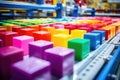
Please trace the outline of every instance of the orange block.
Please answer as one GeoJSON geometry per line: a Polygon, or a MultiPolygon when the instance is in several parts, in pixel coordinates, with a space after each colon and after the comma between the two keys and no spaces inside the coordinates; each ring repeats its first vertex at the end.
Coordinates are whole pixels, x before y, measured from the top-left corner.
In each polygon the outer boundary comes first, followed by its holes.
{"type": "Polygon", "coordinates": [[[51,41],[51,33],[46,31],[37,31],[39,32],[34,32],[33,35],[34,39],[37,40],[44,40],[51,41]]]}

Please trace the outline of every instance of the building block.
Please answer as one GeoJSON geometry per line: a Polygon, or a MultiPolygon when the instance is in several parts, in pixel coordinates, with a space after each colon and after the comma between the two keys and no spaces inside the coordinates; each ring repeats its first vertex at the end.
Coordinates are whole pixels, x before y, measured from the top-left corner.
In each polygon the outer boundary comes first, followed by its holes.
{"type": "Polygon", "coordinates": [[[43,31],[46,31],[51,33],[51,36],[53,36],[55,28],[53,27],[41,27],[42,32],[43,31]]]}
{"type": "Polygon", "coordinates": [[[82,60],[88,56],[90,51],[90,40],[89,39],[85,39],[75,38],[68,41],[68,48],[71,48],[75,50],[75,55],[74,53],[75,57],[75,60],[79,60],[78,61],[82,60]]]}
{"type": "Polygon", "coordinates": [[[34,32],[33,35],[36,41],[37,40],[44,40],[51,41],[51,33],[46,31],[36,31],[38,32],[34,32]]]}
{"type": "Polygon", "coordinates": [[[72,36],[71,35],[63,34],[56,34],[55,36],[54,34],[52,41],[54,42],[54,46],[56,46],[67,47],[68,45],[68,40],[72,38],[72,36]]]}
{"type": "Polygon", "coordinates": [[[25,28],[20,30],[20,35],[24,35],[33,36],[33,32],[35,32],[35,30],[31,28],[25,28]]]}
{"type": "Polygon", "coordinates": [[[106,40],[110,39],[110,35],[111,33],[110,29],[104,28],[102,28],[98,30],[102,30],[105,31],[106,36],[105,34],[105,40],[106,40]]]}
{"type": "Polygon", "coordinates": [[[3,46],[11,46],[13,42],[12,40],[14,36],[15,37],[19,35],[18,34],[17,32],[12,32],[9,31],[5,32],[1,32],[0,34],[0,38],[1,38],[3,42],[3,46]]]}
{"type": "Polygon", "coordinates": [[[53,75],[59,78],[60,78],[73,72],[74,60],[74,51],[75,50],[61,47],[55,47],[53,48],[52,48],[45,50],[46,56],[46,60],[50,62],[51,64],[51,69],[53,70],[51,70],[53,75]]]}
{"type": "Polygon", "coordinates": [[[91,32],[96,33],[100,33],[100,44],[103,44],[105,41],[105,31],[99,30],[94,30],[91,32]]]}
{"type": "Polygon", "coordinates": [[[3,42],[1,38],[0,41],[0,48],[3,47],[3,42]]]}
{"type": "Polygon", "coordinates": [[[57,34],[67,34],[68,35],[69,34],[69,30],[67,29],[55,29],[54,31],[54,35],[57,34]]]}
{"type": "Polygon", "coordinates": [[[13,32],[18,32],[19,36],[20,34],[20,30],[23,28],[20,26],[16,26],[12,27],[12,29],[13,32]]]}
{"type": "Polygon", "coordinates": [[[75,38],[79,38],[83,39],[84,37],[85,32],[86,34],[86,30],[82,30],[74,29],[76,30],[72,30],[71,33],[72,37],[75,38]]]}
{"type": "Polygon", "coordinates": [[[50,69],[51,67],[49,62],[44,60],[33,57],[31,57],[25,60],[21,61],[20,61],[14,64],[13,63],[12,70],[12,79],[10,80],[51,80],[51,76],[50,69]]]}
{"type": "Polygon", "coordinates": [[[0,28],[0,32],[6,32],[8,30],[5,28],[0,28]]]}
{"type": "Polygon", "coordinates": [[[100,45],[100,34],[94,33],[87,33],[85,34],[84,35],[84,39],[89,39],[90,41],[90,49],[93,50],[97,49],[100,45]]]}
{"type": "Polygon", "coordinates": [[[8,47],[4,47],[0,48],[0,80],[9,80],[11,76],[11,69],[10,69],[13,63],[14,63],[23,59],[23,50],[12,46],[6,46],[8,47]]]}
{"type": "Polygon", "coordinates": [[[78,29],[82,30],[86,30],[87,32],[91,32],[92,30],[92,28],[88,27],[78,27],[78,29]]]}
{"type": "Polygon", "coordinates": [[[63,28],[68,29],[69,29],[69,34],[71,34],[71,30],[77,29],[76,24],[75,26],[71,25],[68,25],[67,27],[67,25],[63,28]]]}
{"type": "Polygon", "coordinates": [[[40,31],[42,27],[48,27],[50,25],[48,24],[39,24],[39,29],[40,31]]]}
{"type": "Polygon", "coordinates": [[[37,57],[43,59],[45,59],[45,50],[53,47],[53,42],[51,42],[43,40],[37,40],[39,41],[31,42],[29,44],[29,56],[32,56],[37,57]]]}
{"type": "Polygon", "coordinates": [[[15,46],[19,48],[23,49],[24,53],[24,55],[27,55],[29,52],[29,46],[28,48],[29,43],[34,41],[34,38],[30,36],[24,35],[23,36],[13,37],[13,46],[15,46]]]}
{"type": "Polygon", "coordinates": [[[37,31],[39,31],[39,25],[29,25],[25,27],[30,28],[31,28],[37,31]]]}

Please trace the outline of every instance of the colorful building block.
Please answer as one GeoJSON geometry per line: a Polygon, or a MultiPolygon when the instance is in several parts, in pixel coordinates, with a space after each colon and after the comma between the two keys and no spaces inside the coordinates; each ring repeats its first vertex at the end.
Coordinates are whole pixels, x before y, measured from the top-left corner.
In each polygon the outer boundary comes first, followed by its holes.
{"type": "Polygon", "coordinates": [[[35,30],[31,28],[25,28],[20,30],[20,35],[24,35],[33,36],[33,32],[35,32],[35,30]]]}
{"type": "Polygon", "coordinates": [[[82,30],[86,30],[87,32],[91,32],[92,30],[92,28],[88,27],[78,27],[78,29],[82,30]]]}
{"type": "Polygon", "coordinates": [[[54,46],[56,46],[67,47],[68,45],[68,40],[72,38],[72,36],[71,35],[63,34],[56,34],[55,36],[54,34],[52,41],[54,42],[54,46]]]}
{"type": "Polygon", "coordinates": [[[82,30],[74,29],[76,30],[72,30],[71,33],[72,37],[75,38],[79,38],[83,39],[84,37],[85,32],[86,34],[86,30],[82,30]]]}
{"type": "Polygon", "coordinates": [[[39,25],[29,25],[25,27],[30,28],[31,28],[37,31],[39,31],[39,25]]]}
{"type": "Polygon", "coordinates": [[[6,32],[8,30],[5,28],[0,28],[0,32],[6,32]]]}
{"type": "Polygon", "coordinates": [[[22,61],[16,62],[18,63],[13,64],[12,69],[12,79],[10,80],[51,80],[51,75],[50,70],[51,66],[50,68],[50,63],[47,61],[33,57],[29,57],[31,58],[22,61]]]}
{"type": "Polygon", "coordinates": [[[12,64],[23,59],[23,50],[12,46],[6,46],[8,47],[4,47],[0,48],[0,80],[10,80],[11,74],[11,69],[10,69],[12,64]]]}
{"type": "Polygon", "coordinates": [[[8,32],[2,32],[0,33],[0,37],[3,41],[3,46],[11,46],[13,42],[12,40],[14,36],[15,37],[19,35],[18,34],[17,32],[12,32],[6,31],[8,32]]]}
{"type": "Polygon", "coordinates": [[[33,35],[36,41],[37,40],[44,40],[51,41],[51,33],[46,31],[37,31],[39,32],[34,32],[33,35]]]}
{"type": "Polygon", "coordinates": [[[53,48],[52,48],[45,50],[46,54],[46,60],[50,62],[51,64],[51,69],[53,70],[51,70],[53,75],[59,78],[60,78],[73,72],[74,60],[74,51],[75,50],[61,47],[55,47],[53,48]]]}
{"type": "Polygon", "coordinates": [[[20,26],[16,26],[12,27],[12,29],[13,32],[18,32],[18,34],[20,34],[20,30],[23,28],[20,26]]]}
{"type": "Polygon", "coordinates": [[[105,40],[106,40],[110,39],[110,35],[111,33],[110,29],[104,28],[102,28],[98,30],[102,30],[105,31],[106,36],[105,34],[105,40]]]}
{"type": "Polygon", "coordinates": [[[85,39],[75,38],[68,41],[68,48],[71,48],[75,50],[75,55],[74,53],[75,57],[75,60],[80,60],[78,61],[82,60],[88,56],[90,51],[90,40],[89,39],[85,39]]]}
{"type": "Polygon", "coordinates": [[[100,33],[100,44],[103,44],[105,41],[105,31],[99,30],[94,30],[91,32],[96,33],[100,33]]]}
{"type": "Polygon", "coordinates": [[[67,27],[67,25],[63,28],[68,29],[69,29],[69,34],[71,34],[71,31],[75,29],[77,29],[76,24],[75,26],[71,25],[68,25],[67,27]]]}
{"type": "Polygon", "coordinates": [[[89,39],[90,41],[90,49],[93,50],[97,49],[100,45],[100,34],[94,33],[87,33],[85,34],[84,35],[84,39],[89,39]]]}
{"type": "Polygon", "coordinates": [[[29,44],[29,56],[32,56],[37,57],[43,59],[45,59],[45,50],[49,48],[52,48],[53,46],[53,42],[51,42],[43,40],[37,40],[39,41],[31,42],[29,44]]]}
{"type": "Polygon", "coordinates": [[[67,29],[55,29],[54,31],[54,35],[57,34],[67,34],[68,35],[69,34],[69,30],[67,29]]]}
{"type": "Polygon", "coordinates": [[[24,55],[27,55],[29,53],[29,49],[28,45],[29,43],[34,41],[34,38],[30,36],[24,35],[23,36],[13,37],[13,46],[15,46],[24,50],[24,55]]]}

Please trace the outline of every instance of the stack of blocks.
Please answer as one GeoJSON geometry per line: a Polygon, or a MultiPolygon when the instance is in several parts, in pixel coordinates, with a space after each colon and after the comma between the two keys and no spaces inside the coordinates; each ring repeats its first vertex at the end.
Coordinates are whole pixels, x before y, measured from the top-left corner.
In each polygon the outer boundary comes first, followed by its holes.
{"type": "Polygon", "coordinates": [[[17,62],[18,61],[22,60],[23,58],[23,50],[12,46],[7,46],[9,47],[4,47],[0,48],[0,80],[9,80],[11,76],[11,66],[12,64],[17,62]]]}
{"type": "Polygon", "coordinates": [[[75,38],[68,41],[68,48],[71,48],[75,50],[75,60],[79,60],[78,61],[82,60],[88,56],[90,51],[90,40],[89,39],[85,39],[75,38]]]}
{"type": "Polygon", "coordinates": [[[24,50],[24,54],[22,55],[26,55],[30,52],[29,51],[28,45],[29,43],[34,41],[34,38],[30,36],[24,35],[22,36],[18,36],[13,38],[13,46],[20,48],[24,50]]]}
{"type": "Polygon", "coordinates": [[[16,63],[12,66],[12,79],[10,80],[51,80],[51,76],[50,69],[51,71],[50,63],[47,61],[33,57],[30,57],[30,58],[23,61],[20,61],[16,63]]]}
{"type": "Polygon", "coordinates": [[[57,77],[60,78],[64,76],[64,75],[68,75],[69,74],[73,71],[74,61],[74,51],[75,50],[66,48],[60,47],[56,47],[52,48],[45,50],[46,56],[46,60],[50,62],[51,64],[52,74],[57,77]]]}
{"type": "Polygon", "coordinates": [[[92,50],[96,50],[100,45],[100,34],[92,33],[87,33],[85,34],[84,35],[84,39],[89,39],[90,41],[90,49],[92,50]]]}
{"type": "Polygon", "coordinates": [[[45,59],[45,50],[53,47],[53,42],[51,42],[43,40],[37,40],[39,41],[31,42],[29,44],[29,56],[32,56],[37,57],[43,59],[45,59]]]}

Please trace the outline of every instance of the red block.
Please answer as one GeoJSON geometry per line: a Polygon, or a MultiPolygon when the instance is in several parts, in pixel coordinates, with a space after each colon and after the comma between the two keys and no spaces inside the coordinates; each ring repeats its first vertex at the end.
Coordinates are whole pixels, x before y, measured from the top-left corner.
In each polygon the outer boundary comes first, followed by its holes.
{"type": "Polygon", "coordinates": [[[11,46],[13,42],[12,38],[13,40],[13,37],[18,36],[18,33],[16,32],[12,32],[6,31],[8,32],[2,32],[0,33],[0,37],[3,41],[3,45],[6,46],[11,46]]]}
{"type": "Polygon", "coordinates": [[[86,30],[87,32],[91,32],[92,30],[92,28],[88,27],[79,27],[78,29],[82,30],[86,30]]]}
{"type": "Polygon", "coordinates": [[[39,24],[39,30],[41,30],[41,27],[47,27],[51,25],[48,24],[39,24]]]}
{"type": "Polygon", "coordinates": [[[37,31],[39,32],[34,32],[33,35],[35,40],[44,40],[51,41],[51,33],[46,31],[37,31]]]}
{"type": "Polygon", "coordinates": [[[5,28],[0,28],[0,32],[6,32],[8,30],[5,28]]]}
{"type": "Polygon", "coordinates": [[[33,36],[33,32],[35,32],[35,30],[31,28],[25,28],[20,30],[20,35],[24,35],[33,36]]]}
{"type": "Polygon", "coordinates": [[[37,31],[39,31],[39,25],[29,25],[25,27],[30,28],[31,28],[37,31]]]}
{"type": "Polygon", "coordinates": [[[98,29],[101,30],[105,31],[105,36],[106,34],[105,39],[106,40],[108,40],[110,37],[110,29],[98,29]]]}
{"type": "Polygon", "coordinates": [[[76,26],[70,25],[68,26],[63,27],[66,29],[69,29],[69,34],[71,34],[71,30],[77,29],[76,26]]]}
{"type": "Polygon", "coordinates": [[[20,26],[16,26],[12,27],[12,29],[13,32],[18,32],[18,34],[20,34],[20,30],[23,28],[20,26]]]}

